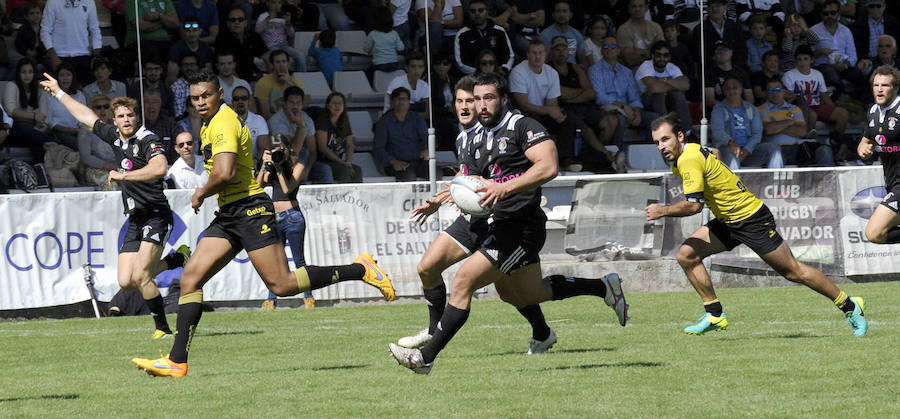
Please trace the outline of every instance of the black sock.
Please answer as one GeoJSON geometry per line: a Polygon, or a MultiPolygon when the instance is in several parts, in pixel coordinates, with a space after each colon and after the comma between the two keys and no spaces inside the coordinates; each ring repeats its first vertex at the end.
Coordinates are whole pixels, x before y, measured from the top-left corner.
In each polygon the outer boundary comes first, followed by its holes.
{"type": "Polygon", "coordinates": [[[161,295],[158,295],[150,300],[145,299],[144,301],[149,309],[154,320],[156,329],[161,330],[167,333],[171,333],[165,314],[164,306],[165,307],[164,301],[161,295]]]}
{"type": "Polygon", "coordinates": [[[589,279],[558,275],[552,275],[544,278],[550,282],[553,295],[553,300],[560,300],[574,296],[585,295],[592,295],[601,297],[605,297],[606,291],[606,287],[600,279],[589,279]]]}
{"type": "Polygon", "coordinates": [[[446,285],[442,282],[439,286],[431,289],[423,289],[428,308],[430,322],[429,327],[429,334],[434,335],[437,327],[437,325],[444,313],[446,304],[446,285]]]}
{"type": "Polygon", "coordinates": [[[517,309],[528,321],[532,327],[532,339],[539,341],[545,341],[550,335],[550,330],[539,304],[533,304],[517,309]]]}
{"type": "Polygon", "coordinates": [[[719,317],[722,315],[723,309],[721,304],[718,300],[714,302],[709,304],[704,304],[705,311],[709,313],[714,316],[719,317]]]}
{"type": "Polygon", "coordinates": [[[889,230],[886,235],[885,244],[893,244],[900,243],[900,227],[895,226],[889,230]]]}
{"type": "Polygon", "coordinates": [[[348,265],[326,266],[320,266],[308,265],[297,270],[306,270],[309,280],[310,286],[310,290],[301,289],[301,291],[309,291],[325,287],[335,283],[350,280],[361,280],[365,274],[365,267],[360,264],[350,264],[348,265]]]}
{"type": "Polygon", "coordinates": [[[839,307],[840,310],[845,313],[852,313],[854,310],[856,306],[852,299],[848,298],[844,302],[843,306],[839,307]]]}
{"type": "Polygon", "coordinates": [[[449,342],[465,323],[471,310],[463,310],[448,304],[444,313],[431,340],[421,351],[425,362],[430,363],[435,359],[437,355],[449,342]]]}
{"type": "Polygon", "coordinates": [[[170,352],[169,359],[175,362],[182,363],[187,362],[188,353],[193,335],[202,315],[202,291],[198,291],[193,293],[181,296],[179,303],[176,324],[176,332],[173,346],[170,352]]]}
{"type": "Polygon", "coordinates": [[[169,270],[181,267],[183,267],[185,262],[183,254],[177,252],[173,252],[165,256],[162,260],[166,265],[168,271],[169,270]]]}

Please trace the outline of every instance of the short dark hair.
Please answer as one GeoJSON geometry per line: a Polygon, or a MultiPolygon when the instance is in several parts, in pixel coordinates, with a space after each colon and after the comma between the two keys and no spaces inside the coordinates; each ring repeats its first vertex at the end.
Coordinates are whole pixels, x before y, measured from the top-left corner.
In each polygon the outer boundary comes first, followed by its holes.
{"type": "Polygon", "coordinates": [[[498,93],[502,97],[508,97],[508,83],[506,78],[499,74],[494,72],[492,72],[479,74],[476,78],[473,88],[474,91],[474,86],[483,85],[494,85],[498,93]]]}
{"type": "Polygon", "coordinates": [[[411,95],[410,90],[405,87],[401,86],[394,89],[394,90],[390,92],[390,100],[394,100],[395,99],[401,94],[405,94],[409,97],[411,97],[411,95]]]}
{"type": "Polygon", "coordinates": [[[825,8],[831,5],[836,5],[837,7],[840,12],[841,4],[839,0],[825,0],[822,5],[823,12],[825,8]]]}
{"type": "Polygon", "coordinates": [[[681,123],[676,113],[673,112],[662,116],[652,121],[650,126],[652,131],[656,131],[664,124],[669,124],[672,128],[673,133],[677,136],[678,132],[684,133],[681,123]]]}
{"type": "Polygon", "coordinates": [[[414,50],[407,54],[405,60],[406,65],[410,65],[411,61],[417,60],[415,61],[421,61],[425,62],[426,58],[424,54],[418,50],[414,50]]]}
{"type": "Polygon", "coordinates": [[[673,27],[679,30],[680,33],[680,25],[676,20],[672,19],[668,19],[664,21],[662,25],[661,25],[663,30],[673,27]]]}
{"type": "Polygon", "coordinates": [[[220,88],[218,76],[208,69],[204,69],[199,71],[190,73],[186,75],[186,81],[191,85],[207,82],[212,84],[216,90],[220,88]]]}
{"type": "Polygon", "coordinates": [[[200,23],[199,19],[194,15],[191,15],[182,20],[182,26],[186,23],[200,23]]]}
{"type": "Polygon", "coordinates": [[[269,55],[268,59],[269,63],[274,63],[274,58],[278,55],[285,55],[285,56],[289,62],[290,61],[290,57],[287,52],[281,49],[276,48],[276,49],[272,51],[269,55]]]}
{"type": "Polygon", "coordinates": [[[106,57],[100,56],[96,56],[98,57],[93,58],[91,62],[91,68],[92,72],[96,71],[102,66],[104,66],[110,69],[110,65],[109,61],[106,57]]]}
{"type": "Polygon", "coordinates": [[[234,51],[230,49],[226,49],[222,48],[222,49],[217,50],[215,54],[216,59],[216,63],[218,63],[218,59],[221,57],[232,55],[231,56],[236,59],[236,55],[234,51]]]}
{"type": "Polygon", "coordinates": [[[530,40],[528,44],[528,48],[538,45],[546,47],[546,46],[541,38],[537,37],[535,37],[530,40]]]}
{"type": "Polygon", "coordinates": [[[294,96],[300,96],[303,101],[305,98],[305,92],[300,87],[295,85],[291,85],[284,90],[283,95],[283,99],[286,103],[289,97],[294,96]]]}
{"type": "Polygon", "coordinates": [[[332,29],[328,28],[320,32],[319,36],[319,40],[323,48],[332,48],[335,46],[336,38],[336,32],[332,29]]]}
{"type": "Polygon", "coordinates": [[[767,81],[765,85],[767,88],[770,84],[775,83],[776,83],[784,87],[784,85],[780,79],[776,77],[767,81]]]}
{"type": "Polygon", "coordinates": [[[811,57],[813,57],[813,52],[812,48],[808,45],[800,45],[796,50],[794,54],[795,58],[800,56],[801,55],[807,55],[811,57]]]}
{"type": "Polygon", "coordinates": [[[197,60],[198,66],[199,64],[199,59],[198,55],[194,52],[190,51],[185,51],[179,55],[178,63],[180,66],[182,62],[185,58],[189,57],[193,57],[197,60]]]}
{"type": "Polygon", "coordinates": [[[27,14],[29,12],[34,9],[38,9],[41,10],[42,8],[41,4],[34,0],[27,2],[24,8],[24,12],[27,14]]]}
{"type": "Polygon", "coordinates": [[[485,0],[470,0],[468,4],[468,7],[471,7],[472,4],[478,3],[483,4],[486,6],[487,6],[487,1],[485,0]]]}
{"type": "Polygon", "coordinates": [[[665,48],[671,51],[671,49],[668,43],[669,42],[664,40],[660,40],[651,44],[650,50],[651,54],[654,54],[661,49],[665,48]]]}
{"type": "Polygon", "coordinates": [[[733,80],[738,82],[743,88],[744,81],[734,73],[728,73],[724,78],[722,82],[722,86],[724,87],[724,86],[728,81],[733,80]]]}
{"type": "Polygon", "coordinates": [[[466,75],[459,80],[456,84],[454,90],[454,98],[456,94],[456,91],[461,90],[471,92],[474,90],[474,86],[476,82],[476,77],[473,75],[466,75]]]}
{"type": "Polygon", "coordinates": [[[765,52],[762,57],[762,61],[765,62],[769,57],[774,56],[779,57],[780,60],[780,57],[779,52],[773,49],[772,49],[765,52]]]}

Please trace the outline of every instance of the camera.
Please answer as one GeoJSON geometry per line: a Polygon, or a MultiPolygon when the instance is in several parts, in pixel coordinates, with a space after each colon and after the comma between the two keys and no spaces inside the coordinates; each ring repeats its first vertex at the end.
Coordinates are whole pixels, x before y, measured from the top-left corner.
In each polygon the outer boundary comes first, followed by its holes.
{"type": "Polygon", "coordinates": [[[271,151],[271,158],[273,163],[276,164],[280,164],[285,161],[286,156],[285,149],[280,147],[276,148],[271,151]]]}

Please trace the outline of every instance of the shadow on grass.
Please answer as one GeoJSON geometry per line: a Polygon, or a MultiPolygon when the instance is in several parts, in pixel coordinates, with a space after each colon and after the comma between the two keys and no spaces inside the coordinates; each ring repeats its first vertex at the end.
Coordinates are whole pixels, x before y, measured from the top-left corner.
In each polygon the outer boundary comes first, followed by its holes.
{"type": "Polygon", "coordinates": [[[541,371],[560,370],[585,369],[612,368],[644,367],[661,367],[666,365],[664,363],[656,362],[627,362],[623,363],[615,363],[593,364],[588,364],[568,366],[560,366],[544,369],[541,371]]]}
{"type": "Polygon", "coordinates": [[[270,369],[263,369],[243,370],[239,372],[226,372],[203,374],[204,377],[235,375],[248,375],[252,374],[257,375],[267,375],[271,374],[304,371],[333,371],[335,370],[342,371],[367,368],[371,365],[361,364],[355,365],[338,365],[317,367],[311,368],[299,367],[270,369]]]}
{"type": "Polygon", "coordinates": [[[246,335],[255,335],[262,334],[264,331],[256,330],[247,330],[245,331],[238,331],[218,332],[214,332],[198,335],[199,336],[208,337],[223,336],[246,335]]]}
{"type": "Polygon", "coordinates": [[[734,337],[724,337],[720,339],[729,341],[734,340],[748,340],[771,339],[791,339],[814,338],[823,338],[827,336],[811,332],[795,332],[791,333],[781,333],[757,335],[734,337]]]}
{"type": "Polygon", "coordinates": [[[9,402],[29,401],[34,400],[72,400],[80,398],[80,395],[76,394],[48,394],[50,395],[30,396],[20,397],[4,398],[0,398],[0,403],[9,402]]]}
{"type": "MultiPolygon", "coordinates": [[[[611,352],[617,349],[610,347],[601,347],[599,348],[576,348],[556,350],[552,350],[549,354],[562,354],[603,352],[611,352]]],[[[521,351],[508,351],[506,352],[501,352],[486,354],[489,356],[497,356],[520,355],[525,353],[521,351]]],[[[483,355],[474,355],[471,357],[480,357],[483,355]]]]}
{"type": "Polygon", "coordinates": [[[336,366],[325,366],[321,367],[311,368],[311,370],[316,371],[342,370],[360,369],[367,368],[371,365],[338,365],[336,366]]]}

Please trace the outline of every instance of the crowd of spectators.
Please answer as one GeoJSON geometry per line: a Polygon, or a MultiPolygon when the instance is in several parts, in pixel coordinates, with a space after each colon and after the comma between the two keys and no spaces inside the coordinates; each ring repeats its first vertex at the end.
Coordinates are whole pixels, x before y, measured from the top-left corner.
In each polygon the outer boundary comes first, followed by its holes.
{"type": "Polygon", "coordinates": [[[845,133],[872,100],[867,78],[878,65],[895,65],[900,25],[884,0],[708,0],[705,13],[695,0],[142,0],[135,3],[86,0],[8,0],[0,22],[0,79],[6,80],[2,93],[3,132],[0,145],[29,148],[33,162],[43,162],[44,144],[55,142],[81,153],[80,184],[103,186],[102,172],[114,167],[109,150],[37,86],[43,72],[53,74],[67,93],[108,120],[110,99],[124,95],[141,99],[144,125],[164,139],[173,173],[197,171],[195,161],[185,156],[185,149],[197,154],[201,120],[190,104],[185,74],[207,68],[217,72],[226,100],[251,129],[255,157],[286,140],[298,160],[308,164],[307,182],[361,182],[363,170],[352,162],[357,146],[347,113],[355,98],[334,90],[321,106],[310,107],[301,82],[292,75],[314,63],[332,89],[336,72],[342,71],[348,54],[337,49],[338,32],[362,29],[368,33],[361,51],[371,57],[370,83],[376,72],[404,71],[387,84],[383,107],[372,107],[374,140],[369,149],[381,173],[405,181],[425,177],[426,126],[436,127],[439,150],[452,150],[458,129],[453,108],[453,85],[463,75],[494,71],[510,78],[511,107],[540,121],[554,134],[563,171],[622,172],[627,143],[648,141],[649,121],[672,111],[690,128],[699,125],[704,99],[710,126],[710,142],[732,169],[749,166],[832,165],[842,161],[855,162],[855,138],[845,133]],[[120,47],[104,44],[97,8],[110,16],[112,36],[120,47]],[[303,30],[316,32],[306,50],[295,48],[295,33],[303,30]],[[817,133],[816,121],[827,123],[828,135],[817,133]]]}

